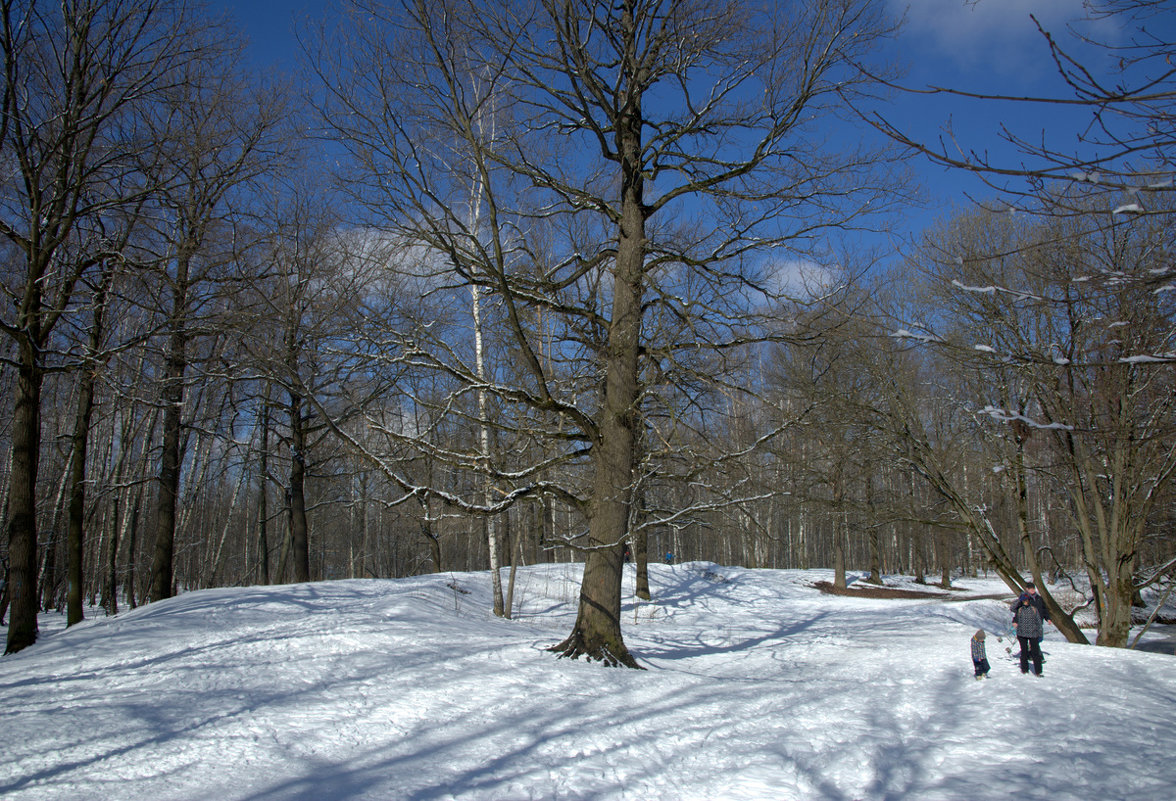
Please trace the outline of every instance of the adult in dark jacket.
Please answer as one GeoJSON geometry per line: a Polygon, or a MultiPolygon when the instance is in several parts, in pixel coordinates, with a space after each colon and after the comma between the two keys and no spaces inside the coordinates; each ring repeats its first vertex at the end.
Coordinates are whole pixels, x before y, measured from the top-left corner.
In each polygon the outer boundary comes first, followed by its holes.
{"type": "Polygon", "coordinates": [[[1028,598],[1032,604],[1037,610],[1039,615],[1043,621],[1052,622],[1050,615],[1043,599],[1037,592],[1035,584],[1032,580],[1026,582],[1026,589],[1018,598],[1016,602],[1011,606],[1011,611],[1015,612],[1024,599],[1028,598]]]}
{"type": "Polygon", "coordinates": [[[1043,600],[1037,593],[1033,582],[1029,582],[1025,593],[1020,596],[1013,607],[1013,623],[1020,646],[1020,665],[1022,673],[1029,673],[1029,660],[1032,660],[1035,674],[1040,678],[1043,674],[1043,658],[1040,647],[1040,642],[1044,634],[1044,624],[1050,617],[1043,600]]]}

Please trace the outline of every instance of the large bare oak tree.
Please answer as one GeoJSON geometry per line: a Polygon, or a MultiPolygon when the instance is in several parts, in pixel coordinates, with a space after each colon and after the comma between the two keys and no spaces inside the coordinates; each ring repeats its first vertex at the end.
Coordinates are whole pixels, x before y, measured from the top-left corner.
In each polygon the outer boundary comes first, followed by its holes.
{"type": "MultiPolygon", "coordinates": [[[[481,421],[497,428],[529,422],[562,443],[565,472],[586,459],[586,476],[579,484],[552,478],[552,470],[516,469],[506,500],[549,491],[576,508],[587,523],[578,545],[586,557],[577,622],[555,652],[636,667],[620,628],[623,541],[629,532],[644,398],[657,359],[668,365],[686,349],[717,354],[773,333],[765,317],[785,262],[806,252],[822,229],[850,227],[879,192],[872,173],[874,154],[829,147],[819,127],[860,84],[852,67],[888,30],[879,3],[862,0],[804,0],[775,4],[642,0],[582,3],[542,0],[496,5],[450,0],[445,2],[353,3],[363,24],[337,52],[346,57],[322,69],[332,95],[324,114],[356,159],[352,185],[380,222],[411,243],[422,264],[448,264],[449,277],[434,282],[482,285],[512,352],[512,373],[482,374],[424,324],[403,351],[464,385],[492,392],[500,404],[529,410],[481,421]],[[686,341],[654,341],[645,322],[653,312],[680,317],[686,341]]],[[[476,469],[493,470],[474,449],[464,461],[476,469]]]]}

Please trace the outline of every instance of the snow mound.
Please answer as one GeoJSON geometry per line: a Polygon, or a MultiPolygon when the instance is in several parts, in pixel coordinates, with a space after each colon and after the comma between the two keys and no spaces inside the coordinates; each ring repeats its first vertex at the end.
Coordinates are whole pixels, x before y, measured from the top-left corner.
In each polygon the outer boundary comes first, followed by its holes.
{"type": "Polygon", "coordinates": [[[693,563],[651,566],[652,602],[637,601],[628,572],[622,624],[629,647],[648,671],[633,671],[559,659],[544,650],[564,637],[573,623],[581,567],[549,564],[520,569],[514,621],[491,617],[488,574],[446,574],[390,581],[363,580],[202,591],[49,634],[33,647],[0,661],[0,709],[4,709],[5,758],[0,765],[0,796],[9,801],[311,801],[425,799],[1005,799],[1018,796],[1066,799],[1166,798],[1176,778],[1167,743],[1176,725],[1176,661],[1168,655],[1071,646],[1049,630],[1045,678],[1023,677],[1008,652],[1007,608],[1000,583],[971,579],[941,598],[883,599],[823,594],[813,586],[832,572],[756,570],[693,563]],[[992,679],[973,679],[967,643],[976,628],[987,628],[992,679]]]}

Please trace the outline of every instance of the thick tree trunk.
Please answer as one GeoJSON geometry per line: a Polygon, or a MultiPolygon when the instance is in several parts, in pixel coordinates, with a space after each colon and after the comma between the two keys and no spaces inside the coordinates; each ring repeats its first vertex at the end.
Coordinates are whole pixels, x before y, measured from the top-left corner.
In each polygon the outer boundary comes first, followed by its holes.
{"type": "Polygon", "coordinates": [[[926,584],[925,568],[924,541],[923,536],[921,532],[916,532],[912,535],[911,554],[911,568],[914,575],[915,582],[919,584],[926,584]]]}
{"type": "Polygon", "coordinates": [[[181,456],[180,452],[183,397],[183,378],[186,367],[184,352],[186,344],[183,335],[178,333],[173,336],[172,350],[168,360],[166,384],[163,393],[164,410],[163,421],[163,439],[157,491],[156,532],[148,595],[148,601],[155,602],[173,596],[174,566],[174,542],[176,526],[176,510],[180,479],[181,456]]]}
{"type": "Polygon", "coordinates": [[[1109,578],[1106,586],[1105,599],[1101,612],[1096,644],[1113,647],[1125,647],[1129,639],[1133,607],[1132,600],[1134,588],[1131,568],[1134,562],[1128,562],[1109,578]]]}
{"type": "Polygon", "coordinates": [[[101,278],[95,293],[93,305],[93,317],[87,339],[87,356],[79,379],[80,383],[77,417],[72,439],[72,453],[68,531],[67,540],[67,627],[83,620],[84,531],[86,467],[89,435],[94,404],[94,389],[98,367],[97,357],[103,338],[107,295],[113,279],[113,269],[108,263],[102,267],[101,278]]]}
{"type": "Polygon", "coordinates": [[[638,361],[641,331],[645,249],[645,210],[643,206],[643,180],[640,169],[642,125],[639,98],[631,98],[616,133],[621,162],[621,210],[613,288],[614,296],[605,361],[605,383],[598,440],[593,443],[594,480],[588,520],[590,546],[585,564],[577,619],[571,636],[552,649],[562,656],[583,656],[614,666],[640,667],[624,645],[620,625],[623,542],[628,530],[633,483],[633,451],[639,418],[638,401],[638,361]]]}
{"type": "Polygon", "coordinates": [[[839,589],[846,589],[847,585],[845,546],[845,537],[844,533],[835,527],[833,550],[834,550],[834,586],[839,589]]]}
{"type": "MultiPolygon", "coordinates": [[[[1051,621],[1059,632],[1070,642],[1089,645],[1088,639],[1070,614],[1064,610],[1052,595],[1043,579],[1042,571],[1037,551],[1033,546],[1029,521],[1029,499],[1027,470],[1025,465],[1024,444],[1029,435],[1028,429],[1017,425],[1014,429],[1015,444],[1013,476],[1016,488],[1018,536],[1022,545],[1022,555],[1025,562],[1051,617],[1051,621]]],[[[981,537],[982,545],[985,538],[981,537]]]]}
{"type": "Polygon", "coordinates": [[[12,430],[12,461],[9,496],[9,581],[8,586],[10,609],[6,653],[14,653],[35,643],[38,632],[37,617],[39,610],[37,591],[37,538],[35,490],[39,464],[41,390],[43,375],[36,361],[32,346],[22,343],[16,389],[12,430]]]}
{"type": "Polygon", "coordinates": [[[882,575],[882,562],[881,553],[880,534],[876,524],[871,527],[869,538],[870,552],[870,575],[868,580],[872,583],[879,585],[883,584],[882,575]]]}
{"type": "Polygon", "coordinates": [[[946,534],[940,533],[936,533],[936,545],[937,559],[939,563],[941,579],[940,586],[945,590],[950,590],[952,586],[951,580],[951,576],[953,565],[951,559],[951,550],[946,539],[946,534]]]}
{"type": "Polygon", "coordinates": [[[291,451],[290,495],[291,513],[291,543],[294,562],[294,582],[307,582],[311,580],[310,572],[308,530],[305,501],[305,450],[306,446],[304,426],[305,422],[302,415],[302,398],[295,393],[291,393],[290,400],[291,432],[292,436],[291,451]]]}

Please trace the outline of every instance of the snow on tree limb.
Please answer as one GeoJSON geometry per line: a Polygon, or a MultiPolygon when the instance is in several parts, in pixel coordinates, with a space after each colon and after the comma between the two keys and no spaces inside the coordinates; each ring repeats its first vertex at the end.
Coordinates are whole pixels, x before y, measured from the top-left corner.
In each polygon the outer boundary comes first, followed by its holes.
{"type": "Polygon", "coordinates": [[[1071,431],[1075,430],[1073,426],[1062,423],[1043,423],[1019,413],[1005,410],[991,406],[986,406],[979,410],[979,414],[985,414],[1002,423],[1018,421],[1033,428],[1043,430],[1056,430],[1071,431]]]}

